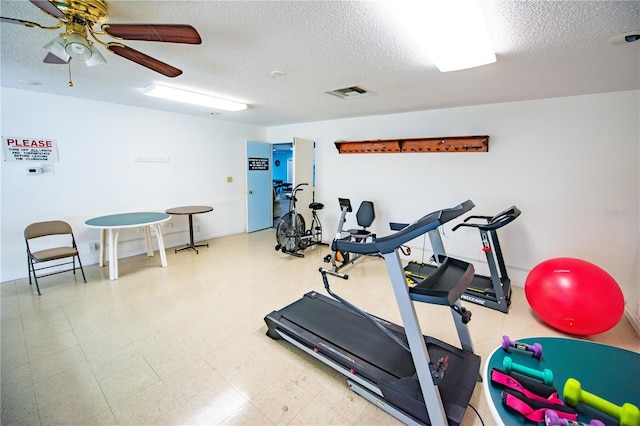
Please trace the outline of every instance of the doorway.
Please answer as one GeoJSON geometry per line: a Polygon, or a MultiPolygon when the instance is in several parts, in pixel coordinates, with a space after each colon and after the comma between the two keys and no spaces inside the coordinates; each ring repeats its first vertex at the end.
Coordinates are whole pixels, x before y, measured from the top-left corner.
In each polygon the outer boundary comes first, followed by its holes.
{"type": "Polygon", "coordinates": [[[296,197],[300,207],[299,213],[304,217],[306,223],[311,223],[311,211],[306,207],[314,200],[315,184],[314,174],[315,170],[315,141],[294,136],[293,142],[278,143],[254,142],[246,141],[247,186],[246,190],[247,212],[247,233],[276,226],[277,220],[289,210],[289,199],[287,195],[297,183],[308,183],[304,190],[299,192],[296,197]],[[276,170],[278,174],[274,177],[276,170]]]}
{"type": "Polygon", "coordinates": [[[280,218],[289,210],[289,200],[286,195],[290,193],[293,182],[293,145],[290,141],[286,143],[276,143],[272,144],[272,148],[273,166],[272,170],[273,190],[273,227],[276,228],[280,218]]]}

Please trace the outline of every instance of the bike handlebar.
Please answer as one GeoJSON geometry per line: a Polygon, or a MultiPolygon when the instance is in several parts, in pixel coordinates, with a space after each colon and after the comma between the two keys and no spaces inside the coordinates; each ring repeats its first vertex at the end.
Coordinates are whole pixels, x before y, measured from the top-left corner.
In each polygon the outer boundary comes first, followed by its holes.
{"type": "Polygon", "coordinates": [[[292,194],[287,194],[287,198],[294,201],[294,202],[298,200],[295,197],[296,192],[301,191],[304,189],[300,187],[303,186],[308,185],[308,183],[300,183],[294,187],[291,193],[292,194]]]}
{"type": "Polygon", "coordinates": [[[292,193],[295,194],[295,192],[303,190],[303,189],[299,187],[303,186],[308,185],[308,183],[301,183],[297,185],[296,185],[293,190],[292,193]]]}

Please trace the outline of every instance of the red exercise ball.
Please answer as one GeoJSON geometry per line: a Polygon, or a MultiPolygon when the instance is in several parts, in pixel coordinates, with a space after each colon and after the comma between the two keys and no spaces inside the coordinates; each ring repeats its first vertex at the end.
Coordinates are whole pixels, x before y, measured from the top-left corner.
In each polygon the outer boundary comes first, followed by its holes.
{"type": "Polygon", "coordinates": [[[566,333],[583,336],[601,333],[614,327],[621,319],[624,309],[624,300],[622,292],[615,280],[606,271],[593,264],[576,258],[556,258],[544,261],[533,268],[526,278],[525,285],[525,295],[532,310],[547,324],[566,333]]]}

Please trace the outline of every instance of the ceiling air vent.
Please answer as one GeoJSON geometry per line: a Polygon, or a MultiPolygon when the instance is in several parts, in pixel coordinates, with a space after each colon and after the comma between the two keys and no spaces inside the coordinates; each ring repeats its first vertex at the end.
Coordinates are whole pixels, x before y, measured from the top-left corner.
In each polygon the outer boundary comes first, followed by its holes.
{"type": "Polygon", "coordinates": [[[345,88],[338,89],[331,91],[325,93],[338,97],[342,99],[351,99],[363,97],[368,96],[375,94],[376,93],[371,92],[357,86],[353,86],[345,88]]]}

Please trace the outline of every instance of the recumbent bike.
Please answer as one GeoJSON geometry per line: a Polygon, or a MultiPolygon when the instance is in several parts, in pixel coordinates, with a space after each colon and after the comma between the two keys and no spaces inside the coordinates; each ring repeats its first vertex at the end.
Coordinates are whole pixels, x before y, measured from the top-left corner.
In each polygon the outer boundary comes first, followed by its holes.
{"type": "MultiPolygon", "coordinates": [[[[376,235],[367,229],[373,222],[375,218],[375,211],[373,202],[369,201],[363,201],[358,209],[356,216],[357,223],[360,228],[352,229],[345,231],[343,229],[347,214],[353,211],[350,200],[346,198],[338,198],[339,203],[341,210],[341,214],[336,232],[335,239],[359,242],[375,241],[376,235]]],[[[348,279],[348,274],[338,272],[343,268],[353,263],[364,255],[356,253],[350,253],[346,251],[332,250],[332,252],[323,259],[325,263],[331,263],[333,267],[326,272],[344,279],[348,279]]]]}

